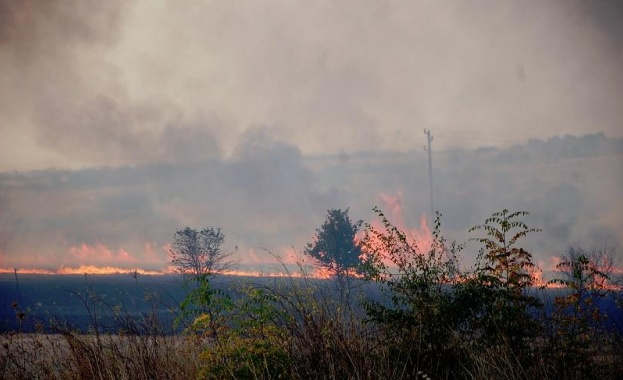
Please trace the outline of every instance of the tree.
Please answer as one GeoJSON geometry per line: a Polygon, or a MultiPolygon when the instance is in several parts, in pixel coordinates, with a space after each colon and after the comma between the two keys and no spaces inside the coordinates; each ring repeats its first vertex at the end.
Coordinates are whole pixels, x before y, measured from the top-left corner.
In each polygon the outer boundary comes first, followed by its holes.
{"type": "Polygon", "coordinates": [[[171,259],[171,263],[176,267],[179,272],[195,276],[210,276],[221,273],[231,269],[235,266],[236,261],[231,258],[235,251],[229,252],[224,252],[221,247],[224,241],[225,237],[219,228],[209,227],[199,231],[187,227],[174,233],[174,241],[169,252],[171,259]]]}
{"type": "Polygon", "coordinates": [[[193,282],[196,286],[192,288],[180,305],[181,312],[176,321],[176,325],[188,317],[196,317],[192,327],[196,325],[198,320],[202,322],[214,339],[218,339],[218,331],[223,319],[223,315],[231,308],[231,298],[221,290],[211,287],[210,278],[233,268],[237,262],[231,258],[235,251],[225,252],[221,248],[225,238],[220,229],[211,227],[199,231],[187,227],[174,233],[174,241],[169,252],[172,263],[180,273],[190,274],[191,278],[183,285],[193,282]]]}
{"type": "Polygon", "coordinates": [[[314,242],[308,244],[305,253],[316,261],[320,267],[326,270],[337,278],[339,286],[343,289],[349,275],[356,274],[361,274],[363,270],[363,264],[361,258],[361,247],[355,242],[356,235],[364,221],[352,222],[349,216],[349,208],[344,210],[338,209],[332,209],[328,210],[325,222],[316,231],[314,242]]]}

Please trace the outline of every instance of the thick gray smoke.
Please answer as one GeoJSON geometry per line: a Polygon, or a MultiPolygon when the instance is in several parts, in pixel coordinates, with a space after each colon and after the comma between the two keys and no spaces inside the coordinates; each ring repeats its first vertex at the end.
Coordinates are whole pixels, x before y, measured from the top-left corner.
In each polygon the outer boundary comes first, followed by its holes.
{"type": "Polygon", "coordinates": [[[298,148],[304,154],[329,154],[361,151],[408,151],[421,145],[421,128],[435,129],[437,146],[445,149],[451,146],[476,147],[492,141],[504,145],[569,133],[578,135],[602,131],[612,137],[621,137],[623,81],[619,68],[623,66],[622,31],[623,5],[612,1],[500,1],[488,3],[477,1],[423,2],[317,1],[313,4],[268,2],[172,1],[151,2],[119,1],[0,0],[0,133],[0,170],[117,166],[205,159],[205,152],[229,156],[248,127],[270,124],[273,136],[298,148]]]}

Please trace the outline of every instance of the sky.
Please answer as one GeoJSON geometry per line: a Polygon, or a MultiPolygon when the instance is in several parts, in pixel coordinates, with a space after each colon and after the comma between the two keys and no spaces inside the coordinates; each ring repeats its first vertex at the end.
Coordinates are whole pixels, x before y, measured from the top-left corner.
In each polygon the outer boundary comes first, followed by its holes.
{"type": "MultiPolygon", "coordinates": [[[[361,1],[120,1],[0,0],[0,192],[0,267],[37,267],[55,270],[82,265],[163,269],[162,254],[176,229],[186,226],[222,225],[231,247],[237,245],[249,268],[270,262],[265,249],[278,252],[301,251],[329,207],[350,207],[357,218],[370,218],[370,208],[390,198],[410,208],[405,223],[419,226],[422,213],[428,213],[426,177],[412,172],[419,166],[426,175],[423,128],[432,130],[434,151],[446,155],[485,146],[507,149],[564,135],[583,136],[598,133],[615,142],[623,137],[623,23],[623,5],[614,1],[361,1]]],[[[620,200],[621,178],[619,150],[613,149],[615,157],[583,157],[581,166],[598,177],[598,185],[569,169],[569,177],[546,180],[536,175],[531,180],[578,186],[568,197],[586,200],[603,226],[619,223],[618,208],[603,211],[590,200],[620,200]]],[[[535,206],[521,194],[491,186],[492,197],[520,206],[535,206]],[[509,191],[513,197],[501,196],[496,191],[509,191]]],[[[463,210],[455,229],[480,222],[488,211],[484,200],[476,210],[463,210]]],[[[466,181],[488,189],[476,180],[479,168],[464,168],[466,181]]],[[[589,235],[588,230],[569,232],[575,241],[589,235]]],[[[533,174],[533,162],[521,162],[520,169],[533,174]]],[[[538,165],[561,165],[566,170],[574,164],[555,161],[538,165]]],[[[450,192],[440,180],[436,190],[450,192]]],[[[556,178],[557,171],[548,167],[544,170],[556,178]]],[[[616,242],[620,229],[609,233],[616,242]]]]}

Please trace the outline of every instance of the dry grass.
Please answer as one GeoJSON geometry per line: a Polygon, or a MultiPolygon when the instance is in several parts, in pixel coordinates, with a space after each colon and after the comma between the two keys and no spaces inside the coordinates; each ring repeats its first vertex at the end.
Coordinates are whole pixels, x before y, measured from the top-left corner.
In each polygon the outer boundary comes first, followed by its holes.
{"type": "Polygon", "coordinates": [[[162,325],[152,316],[137,322],[122,318],[124,328],[117,334],[93,333],[86,334],[59,327],[56,334],[41,334],[5,333],[0,335],[0,379],[223,379],[386,379],[390,380],[417,379],[558,379],[593,378],[601,380],[618,379],[623,372],[622,339],[611,339],[609,335],[595,336],[577,355],[571,356],[569,350],[545,335],[527,345],[525,351],[514,351],[503,343],[492,347],[465,331],[455,331],[447,341],[436,344],[443,352],[432,350],[429,342],[422,342],[421,330],[413,329],[400,330],[398,334],[386,326],[367,321],[354,292],[351,301],[341,302],[334,289],[327,288],[325,283],[304,278],[290,281],[286,286],[249,287],[250,292],[239,298],[240,303],[221,319],[220,341],[209,335],[209,330],[186,334],[163,333],[162,325]]]}
{"type": "Polygon", "coordinates": [[[176,336],[135,336],[79,334],[75,333],[53,334],[28,334],[13,333],[0,335],[0,378],[7,379],[180,379],[195,378],[198,372],[199,364],[200,346],[190,341],[188,337],[176,336]]]}

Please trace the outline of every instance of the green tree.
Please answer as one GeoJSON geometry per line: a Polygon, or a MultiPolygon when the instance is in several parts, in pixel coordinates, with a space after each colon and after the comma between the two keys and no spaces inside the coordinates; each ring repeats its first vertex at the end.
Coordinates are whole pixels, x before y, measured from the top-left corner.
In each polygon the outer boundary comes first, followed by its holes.
{"type": "Polygon", "coordinates": [[[328,210],[325,222],[316,231],[314,242],[307,245],[305,254],[315,260],[321,268],[323,268],[336,277],[343,296],[349,281],[350,276],[354,274],[361,274],[364,268],[361,256],[361,248],[356,241],[356,235],[363,223],[362,219],[353,223],[349,216],[349,208],[344,210],[338,209],[332,209],[328,210]]]}

